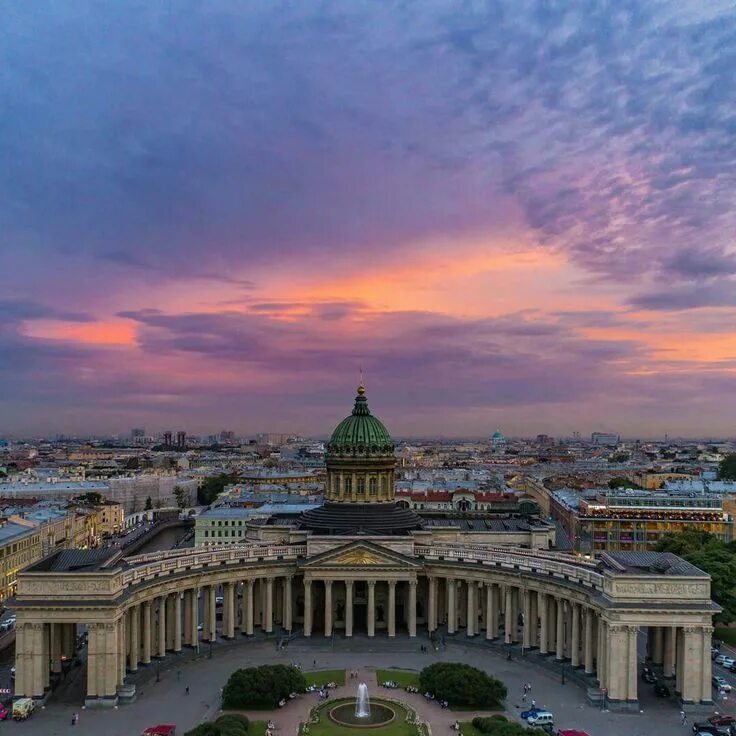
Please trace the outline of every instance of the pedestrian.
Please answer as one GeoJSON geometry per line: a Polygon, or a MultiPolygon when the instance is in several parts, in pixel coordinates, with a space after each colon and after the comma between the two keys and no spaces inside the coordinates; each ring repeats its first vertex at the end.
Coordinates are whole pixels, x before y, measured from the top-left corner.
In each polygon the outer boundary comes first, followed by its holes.
{"type": "Polygon", "coordinates": [[[522,702],[526,702],[527,693],[526,689],[524,689],[522,695],[522,702]]]}
{"type": "Polygon", "coordinates": [[[75,724],[75,716],[73,713],[71,720],[71,725],[74,726],[75,724]]]}
{"type": "Polygon", "coordinates": [[[526,683],[526,684],[528,692],[530,692],[532,688],[532,686],[530,682],[526,683]]]}
{"type": "Polygon", "coordinates": [[[313,662],[313,666],[316,667],[316,659],[314,659],[313,662]]]}
{"type": "Polygon", "coordinates": [[[536,706],[536,702],[533,698],[531,701],[531,706],[533,710],[536,706]]]}
{"type": "Polygon", "coordinates": [[[190,693],[190,687],[191,686],[187,685],[185,691],[186,695],[189,695],[190,693]]]}
{"type": "Polygon", "coordinates": [[[684,725],[687,723],[687,717],[685,712],[684,711],[680,711],[681,720],[681,724],[684,725]]]}

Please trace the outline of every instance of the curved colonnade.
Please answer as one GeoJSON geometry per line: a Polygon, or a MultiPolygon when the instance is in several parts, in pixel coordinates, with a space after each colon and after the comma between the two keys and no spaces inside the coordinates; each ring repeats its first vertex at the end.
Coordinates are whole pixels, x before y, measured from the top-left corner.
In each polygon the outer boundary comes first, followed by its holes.
{"type": "Polygon", "coordinates": [[[86,625],[88,633],[87,703],[114,704],[127,673],[185,647],[199,647],[201,642],[263,632],[303,630],[304,636],[354,635],[415,637],[418,630],[499,640],[537,650],[595,677],[612,705],[635,707],[637,700],[637,644],[639,632],[647,629],[648,654],[667,676],[674,675],[675,689],[685,704],[711,701],[711,618],[716,609],[710,601],[710,578],[693,568],[682,574],[656,574],[623,566],[611,557],[599,565],[558,553],[448,544],[411,544],[411,548],[353,539],[320,550],[316,544],[262,545],[172,551],[129,558],[119,567],[86,571],[26,570],[18,579],[16,638],[16,694],[43,698],[53,672],[59,672],[64,657],[73,657],[77,624],[86,625]]]}

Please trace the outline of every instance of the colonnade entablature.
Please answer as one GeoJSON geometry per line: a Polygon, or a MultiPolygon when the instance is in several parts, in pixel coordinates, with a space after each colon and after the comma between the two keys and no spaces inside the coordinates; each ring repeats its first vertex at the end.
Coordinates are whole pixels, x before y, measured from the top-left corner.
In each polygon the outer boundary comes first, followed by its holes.
{"type": "Polygon", "coordinates": [[[580,669],[597,681],[611,703],[636,704],[638,637],[646,630],[650,657],[671,677],[684,703],[710,701],[710,645],[713,613],[719,609],[710,601],[710,578],[673,555],[641,559],[618,554],[595,562],[560,553],[481,545],[418,543],[410,538],[312,537],[304,544],[252,544],[223,548],[208,547],[130,557],[110,568],[89,564],[86,568],[63,566],[63,559],[49,558],[19,574],[17,599],[16,694],[41,698],[62,657],[72,656],[77,623],[88,625],[88,702],[113,702],[128,673],[170,652],[240,635],[301,631],[304,636],[416,636],[422,631],[431,635],[481,637],[535,650],[580,669]]]}

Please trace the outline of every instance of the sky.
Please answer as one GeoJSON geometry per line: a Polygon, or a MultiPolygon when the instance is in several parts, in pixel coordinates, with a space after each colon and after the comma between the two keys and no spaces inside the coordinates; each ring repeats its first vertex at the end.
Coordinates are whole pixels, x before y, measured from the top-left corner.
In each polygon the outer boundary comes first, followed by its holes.
{"type": "Polygon", "coordinates": [[[497,428],[510,435],[606,430],[632,437],[735,435],[736,396],[736,10],[731,0],[401,1],[147,0],[0,2],[0,436],[186,430],[191,433],[281,431],[323,436],[349,411],[362,367],[371,407],[396,436],[487,436],[497,428]]]}

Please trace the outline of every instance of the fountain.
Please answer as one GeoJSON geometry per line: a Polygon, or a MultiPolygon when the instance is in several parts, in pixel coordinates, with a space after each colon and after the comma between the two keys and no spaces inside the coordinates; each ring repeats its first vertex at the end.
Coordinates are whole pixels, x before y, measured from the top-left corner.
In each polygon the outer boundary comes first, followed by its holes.
{"type": "Polygon", "coordinates": [[[336,703],[328,712],[329,718],[334,722],[346,727],[367,728],[386,725],[395,719],[396,711],[389,704],[382,700],[376,701],[371,704],[366,683],[362,682],[358,685],[357,696],[355,700],[351,698],[336,703]]]}
{"type": "Polygon", "coordinates": [[[360,683],[358,686],[357,698],[355,708],[355,716],[358,718],[369,718],[371,713],[370,708],[370,702],[368,694],[367,683],[360,683]]]}

